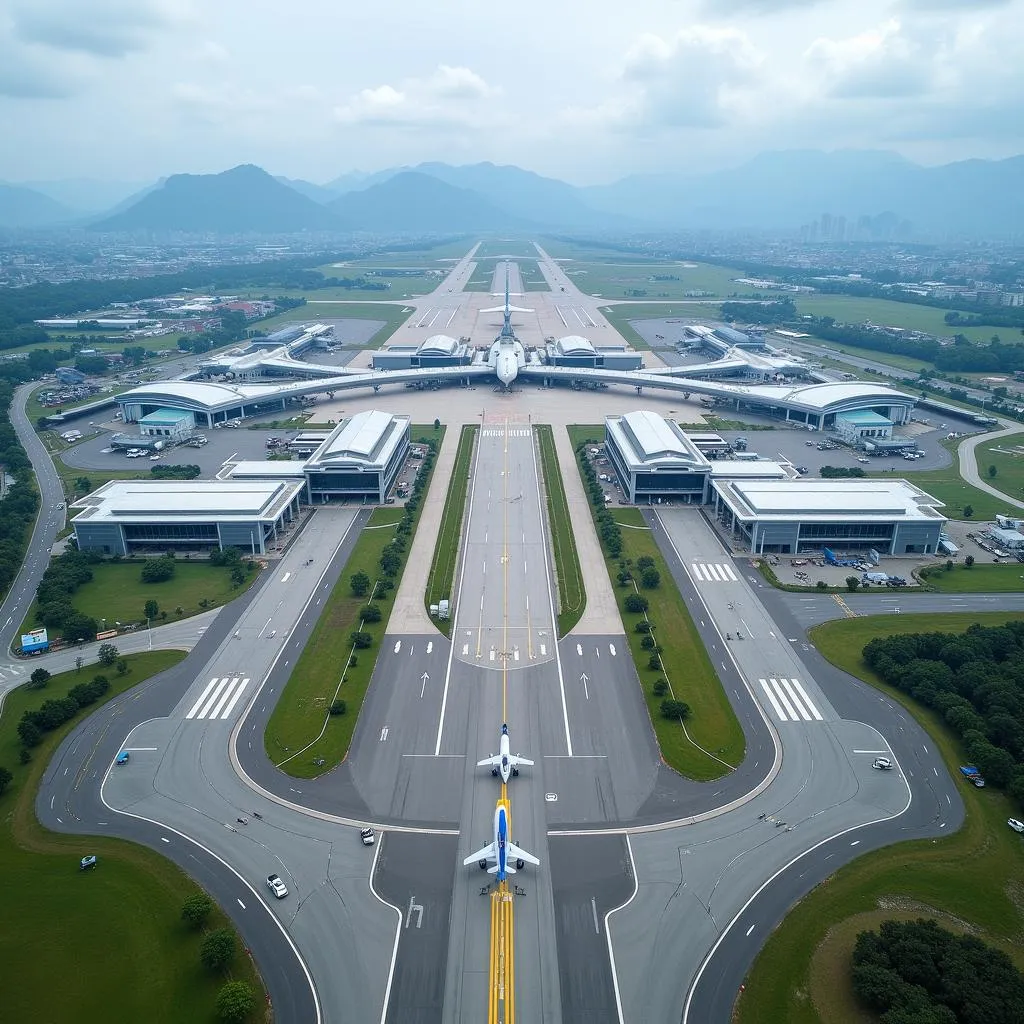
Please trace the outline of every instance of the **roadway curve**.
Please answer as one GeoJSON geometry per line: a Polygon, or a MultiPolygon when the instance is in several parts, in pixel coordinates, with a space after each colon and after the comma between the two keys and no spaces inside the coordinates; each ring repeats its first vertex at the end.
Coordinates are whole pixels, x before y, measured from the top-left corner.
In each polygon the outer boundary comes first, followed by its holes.
{"type": "Polygon", "coordinates": [[[978,471],[976,449],[981,442],[990,442],[1007,435],[1019,433],[1024,429],[1020,424],[1000,419],[1001,430],[967,437],[958,447],[959,468],[961,476],[968,482],[977,488],[1017,508],[1024,509],[1024,501],[1014,498],[983,480],[978,471]]]}
{"type": "MultiPolygon", "coordinates": [[[[126,716],[136,723],[168,714],[189,677],[224,639],[264,581],[229,607],[202,617],[208,627],[190,655],[180,665],[145,682],[91,714],[69,734],[53,756],[41,783],[35,806],[40,823],[54,831],[111,836],[144,844],[174,862],[211,894],[230,917],[257,963],[278,1021],[300,1024],[320,1020],[319,1004],[309,974],[293,943],[246,881],[223,860],[197,842],[149,821],[115,812],[102,802],[101,788],[106,766],[113,762],[124,734],[126,716]]],[[[0,611],[4,621],[0,634],[5,649],[10,647],[49,560],[49,554],[57,533],[64,527],[64,512],[55,508],[64,498],[61,482],[50,456],[26,415],[25,404],[34,383],[17,389],[11,408],[11,422],[32,463],[41,496],[41,507],[23,565],[0,611]]],[[[157,646],[192,647],[198,620],[192,620],[187,626],[177,623],[153,631],[158,637],[157,646]]],[[[148,648],[153,638],[136,632],[118,640],[123,650],[148,648]]],[[[60,672],[57,661],[72,664],[78,650],[48,656],[38,661],[60,672]]],[[[23,681],[17,677],[0,684],[0,701],[5,691],[23,681]]],[[[87,645],[81,655],[88,656],[96,645],[87,645]]]]}

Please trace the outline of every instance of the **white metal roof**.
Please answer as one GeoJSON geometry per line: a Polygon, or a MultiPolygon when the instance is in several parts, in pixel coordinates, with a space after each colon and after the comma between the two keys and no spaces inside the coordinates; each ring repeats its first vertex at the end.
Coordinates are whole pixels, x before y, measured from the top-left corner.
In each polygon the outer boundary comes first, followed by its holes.
{"type": "Polygon", "coordinates": [[[707,468],[708,462],[696,446],[686,438],[678,426],[652,411],[634,411],[621,416],[606,416],[606,428],[615,445],[633,471],[642,471],[652,469],[680,469],[707,468]]]}
{"type": "Polygon", "coordinates": [[[936,510],[945,504],[903,479],[859,479],[815,480],[790,479],[783,481],[723,481],[715,483],[715,487],[741,519],[800,521],[858,520],[944,521],[945,517],[936,510]]]}
{"type": "Polygon", "coordinates": [[[576,335],[568,335],[557,340],[555,344],[560,354],[565,355],[596,355],[594,345],[587,338],[576,335]]]}
{"type": "Polygon", "coordinates": [[[365,410],[340,423],[313,455],[308,464],[311,468],[342,464],[357,464],[371,467],[386,464],[401,440],[410,421],[409,416],[398,416],[378,410],[365,410]]]}
{"type": "Polygon", "coordinates": [[[72,507],[81,510],[72,523],[107,521],[148,523],[170,521],[209,522],[212,518],[221,521],[250,521],[276,518],[284,504],[293,497],[304,484],[270,480],[262,481],[239,481],[214,479],[185,481],[111,481],[96,491],[73,503],[72,507]]]}
{"type": "Polygon", "coordinates": [[[424,354],[433,353],[445,355],[453,355],[457,349],[459,344],[457,340],[449,336],[441,334],[437,334],[426,338],[419,346],[417,350],[419,354],[424,354]]]}
{"type": "Polygon", "coordinates": [[[776,401],[780,404],[793,404],[817,410],[821,410],[850,401],[876,401],[880,404],[914,404],[915,398],[884,385],[854,381],[793,386],[753,385],[735,389],[763,399],[776,401]]]}
{"type": "Polygon", "coordinates": [[[304,472],[305,460],[243,460],[232,465],[225,478],[234,480],[239,479],[304,479],[304,472]]]}

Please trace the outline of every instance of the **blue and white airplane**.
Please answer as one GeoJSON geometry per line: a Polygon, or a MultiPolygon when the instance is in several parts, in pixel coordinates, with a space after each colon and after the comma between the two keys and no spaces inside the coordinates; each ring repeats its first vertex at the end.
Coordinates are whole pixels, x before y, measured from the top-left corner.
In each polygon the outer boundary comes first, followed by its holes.
{"type": "Polygon", "coordinates": [[[510,739],[507,724],[503,724],[501,729],[499,750],[498,754],[478,761],[478,767],[486,766],[491,767],[492,775],[501,777],[502,781],[507,784],[510,776],[518,776],[520,765],[533,766],[533,761],[520,755],[510,753],[510,739]]]}
{"type": "Polygon", "coordinates": [[[492,874],[496,874],[498,883],[505,881],[509,875],[523,869],[526,863],[539,866],[540,862],[537,858],[513,843],[508,839],[510,810],[507,800],[498,799],[494,816],[494,841],[463,860],[466,867],[476,861],[482,870],[487,870],[492,874]]]}

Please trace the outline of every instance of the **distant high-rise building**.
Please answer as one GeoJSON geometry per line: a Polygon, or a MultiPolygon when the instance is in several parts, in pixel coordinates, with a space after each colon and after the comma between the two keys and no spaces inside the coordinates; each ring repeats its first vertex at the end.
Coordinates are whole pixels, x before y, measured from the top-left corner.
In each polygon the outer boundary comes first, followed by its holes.
{"type": "Polygon", "coordinates": [[[820,236],[822,240],[829,240],[832,236],[832,216],[828,213],[822,213],[820,220],[820,236]]]}
{"type": "Polygon", "coordinates": [[[834,241],[844,241],[846,237],[846,217],[841,215],[834,219],[832,232],[831,236],[834,241]]]}

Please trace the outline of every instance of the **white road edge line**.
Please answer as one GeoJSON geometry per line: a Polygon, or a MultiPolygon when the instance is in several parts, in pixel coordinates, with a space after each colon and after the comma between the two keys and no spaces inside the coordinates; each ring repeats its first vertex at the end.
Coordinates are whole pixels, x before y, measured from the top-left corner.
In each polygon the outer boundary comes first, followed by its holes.
{"type": "Polygon", "coordinates": [[[633,892],[625,902],[619,906],[611,909],[605,914],[604,924],[617,1013],[619,1024],[625,1024],[620,991],[617,975],[610,928],[610,917],[616,912],[629,906],[638,893],[638,880],[631,845],[630,836],[625,836],[634,882],[633,892]]]}
{"type": "MultiPolygon", "coordinates": [[[[681,1024],[688,1024],[690,1006],[694,992],[703,974],[720,946],[730,931],[747,909],[770,884],[784,872],[801,859],[827,843],[857,830],[897,818],[905,814],[912,804],[913,795],[909,785],[903,776],[904,785],[907,789],[907,801],[904,807],[898,812],[855,825],[822,839],[813,846],[802,852],[781,867],[756,889],[723,930],[712,948],[702,962],[690,985],[684,1006],[681,1024]]],[[[869,726],[877,735],[882,736],[874,727],[869,726]]],[[[899,769],[899,763],[893,754],[893,759],[899,769]]]]}
{"type": "Polygon", "coordinates": [[[401,909],[382,898],[375,888],[373,880],[381,846],[384,837],[380,836],[376,845],[369,877],[369,887],[372,894],[381,904],[394,910],[398,917],[398,921],[389,969],[380,1020],[380,1024],[385,1024],[386,1020],[401,934],[403,918],[401,909]]]}
{"type": "MultiPolygon", "coordinates": [[[[461,601],[467,559],[463,556],[459,579],[454,617],[452,624],[452,633],[444,683],[435,748],[435,755],[440,754],[449,687],[461,601]]],[[[469,541],[477,478],[476,470],[480,451],[480,440],[483,435],[483,425],[481,425],[477,438],[473,460],[473,479],[470,491],[468,512],[462,536],[469,541]]],[[[455,469],[453,464],[453,474],[455,469]]]]}
{"type": "MultiPolygon", "coordinates": [[[[210,848],[170,825],[134,812],[118,809],[105,800],[104,787],[112,769],[108,767],[99,790],[100,799],[105,806],[114,813],[144,821],[171,832],[198,847],[232,873],[263,907],[291,949],[309,985],[316,1012],[315,1024],[322,1024],[323,1017],[317,990],[308,966],[285,927],[263,899],[259,893],[245,877],[229,863],[210,848]]],[[[142,722],[133,727],[125,737],[125,742],[134,729],[146,723],[142,722]]],[[[166,719],[151,719],[147,721],[166,721],[166,719]]]]}
{"type": "MultiPolygon", "coordinates": [[[[560,655],[559,645],[556,638],[554,650],[561,700],[567,752],[570,758],[573,753],[569,726],[563,673],[560,655]]],[[[537,461],[536,444],[531,437],[531,451],[533,460],[538,499],[538,517],[541,537],[546,535],[544,510],[545,504],[541,491],[539,467],[537,461]]],[[[553,600],[553,582],[547,554],[548,545],[546,541],[542,546],[542,551],[546,578],[549,609],[553,626],[557,636],[557,621],[553,600]]],[[[557,452],[555,452],[555,464],[559,474],[557,452]]],[[[554,447],[553,426],[552,427],[552,447],[554,447]]]]}

